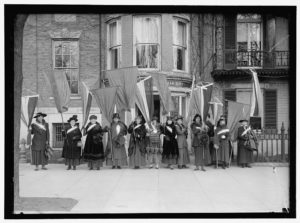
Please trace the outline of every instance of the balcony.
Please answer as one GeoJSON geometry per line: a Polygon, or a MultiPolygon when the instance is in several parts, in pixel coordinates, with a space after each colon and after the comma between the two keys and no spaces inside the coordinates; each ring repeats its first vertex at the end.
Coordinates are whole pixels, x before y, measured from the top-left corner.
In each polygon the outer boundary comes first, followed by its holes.
{"type": "Polygon", "coordinates": [[[257,68],[288,68],[289,66],[289,51],[275,51],[271,52],[263,51],[243,51],[225,50],[224,55],[224,68],[228,68],[228,64],[231,68],[237,68],[239,69],[252,67],[257,68]]]}

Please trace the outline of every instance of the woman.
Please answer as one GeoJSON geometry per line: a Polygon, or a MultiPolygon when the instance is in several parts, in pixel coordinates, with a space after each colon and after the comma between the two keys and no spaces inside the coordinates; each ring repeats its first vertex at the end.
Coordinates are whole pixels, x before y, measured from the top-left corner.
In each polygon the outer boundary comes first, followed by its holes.
{"type": "Polygon", "coordinates": [[[48,169],[44,166],[48,164],[48,160],[45,154],[46,150],[46,146],[49,146],[49,130],[48,123],[46,123],[44,119],[47,115],[41,112],[39,112],[33,117],[36,118],[36,122],[31,124],[31,129],[29,130],[33,136],[31,149],[32,151],[32,162],[31,164],[36,166],[35,171],[39,170],[39,165],[43,165],[42,166],[43,171],[48,169]]]}
{"type": "Polygon", "coordinates": [[[87,135],[84,148],[83,157],[88,163],[89,170],[93,170],[94,166],[98,171],[103,166],[103,162],[105,157],[104,155],[103,142],[102,143],[103,134],[108,131],[108,127],[106,126],[103,130],[101,126],[97,121],[97,116],[95,115],[91,115],[89,119],[90,119],[90,121],[84,130],[84,135],[87,135]]]}
{"type": "MultiPolygon", "coordinates": [[[[217,127],[215,131],[214,142],[214,146],[215,150],[212,159],[218,164],[222,165],[223,170],[224,169],[229,167],[229,163],[230,149],[231,143],[230,139],[231,137],[229,129],[227,127],[226,122],[224,117],[221,117],[217,124],[217,127]]],[[[217,164],[216,167],[217,169],[217,164]]]]}
{"type": "Polygon", "coordinates": [[[130,125],[128,129],[128,133],[131,134],[130,139],[128,151],[129,159],[129,165],[130,167],[134,167],[134,169],[138,169],[142,166],[146,165],[145,157],[146,151],[146,144],[145,140],[146,134],[147,132],[141,116],[137,116],[135,121],[131,124],[130,125]]]}
{"type": "Polygon", "coordinates": [[[108,141],[106,151],[105,153],[107,158],[106,163],[108,165],[112,165],[112,169],[115,169],[117,166],[117,169],[121,169],[121,166],[126,166],[127,164],[127,157],[125,147],[125,140],[124,136],[128,135],[127,134],[127,127],[124,123],[120,121],[120,117],[118,113],[114,113],[112,118],[113,120],[109,133],[108,141]]]}
{"type": "Polygon", "coordinates": [[[177,139],[179,153],[178,162],[178,167],[179,169],[186,168],[188,167],[186,165],[190,162],[188,150],[187,138],[188,132],[187,128],[183,125],[183,118],[182,116],[178,116],[176,122],[177,120],[176,126],[175,124],[176,129],[177,139]]]}
{"type": "Polygon", "coordinates": [[[238,143],[238,163],[242,168],[246,167],[251,168],[250,163],[254,162],[253,161],[253,150],[255,146],[256,148],[258,143],[256,137],[254,133],[251,129],[250,126],[248,128],[248,121],[249,120],[243,119],[239,121],[241,125],[238,129],[238,137],[237,135],[238,143]],[[252,143],[253,141],[254,145],[252,145],[251,141],[252,143]]]}
{"type": "Polygon", "coordinates": [[[196,166],[195,170],[199,170],[199,166],[201,166],[201,171],[206,171],[204,167],[205,164],[209,164],[211,162],[210,160],[209,147],[208,149],[209,139],[207,133],[209,129],[208,128],[202,121],[202,117],[198,114],[196,114],[191,125],[191,129],[193,134],[192,147],[194,148],[195,158],[195,166],[196,166]]]}
{"type": "Polygon", "coordinates": [[[62,134],[65,139],[64,142],[62,154],[62,157],[65,158],[65,165],[69,166],[68,167],[67,170],[70,170],[72,165],[73,166],[73,170],[76,170],[76,165],[77,167],[80,163],[81,153],[81,145],[82,147],[81,140],[82,134],[78,127],[77,120],[78,122],[77,115],[73,115],[73,116],[69,118],[68,122],[69,124],[66,128],[65,130],[62,130],[62,134]]]}
{"type": "Polygon", "coordinates": [[[147,147],[146,146],[147,152],[147,156],[150,170],[153,166],[154,163],[156,169],[160,169],[159,168],[161,157],[162,149],[160,137],[161,133],[161,126],[159,122],[158,121],[158,117],[154,116],[152,119],[152,120],[147,131],[148,131],[149,139],[149,143],[147,147]]]}
{"type": "Polygon", "coordinates": [[[176,138],[176,129],[172,119],[170,116],[167,116],[167,120],[163,127],[162,128],[162,133],[164,134],[162,159],[162,163],[168,164],[168,168],[172,169],[173,171],[173,165],[176,165],[177,163],[178,158],[179,154],[177,142],[176,138]]]}

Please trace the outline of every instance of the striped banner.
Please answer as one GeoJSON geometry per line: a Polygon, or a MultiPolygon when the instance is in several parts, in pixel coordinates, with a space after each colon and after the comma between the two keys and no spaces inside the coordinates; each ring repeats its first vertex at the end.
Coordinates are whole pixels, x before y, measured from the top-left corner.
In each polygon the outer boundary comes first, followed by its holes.
{"type": "Polygon", "coordinates": [[[82,129],[85,126],[88,120],[88,117],[90,112],[92,100],[92,94],[91,94],[89,89],[85,83],[84,82],[80,82],[81,91],[82,107],[83,120],[82,125],[82,129]]]}
{"type": "Polygon", "coordinates": [[[251,69],[250,69],[253,78],[252,81],[252,94],[251,101],[250,116],[262,117],[263,115],[263,98],[259,82],[257,74],[258,73],[251,69]]]}

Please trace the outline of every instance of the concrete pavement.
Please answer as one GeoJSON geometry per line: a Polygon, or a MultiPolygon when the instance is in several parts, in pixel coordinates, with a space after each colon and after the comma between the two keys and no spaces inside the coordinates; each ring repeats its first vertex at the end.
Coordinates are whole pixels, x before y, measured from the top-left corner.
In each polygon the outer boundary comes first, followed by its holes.
{"type": "MultiPolygon", "coordinates": [[[[214,212],[281,212],[284,205],[288,205],[289,167],[277,167],[275,173],[272,167],[258,166],[251,168],[232,167],[226,170],[207,167],[207,172],[193,171],[192,166],[188,169],[176,169],[172,170],[164,168],[158,169],[140,169],[136,170],[127,168],[116,170],[105,167],[99,171],[95,170],[89,171],[86,165],[80,165],[76,171],[71,170],[67,171],[65,166],[61,164],[49,164],[47,170],[33,171],[34,167],[29,164],[20,164],[20,197],[49,197],[72,198],[79,201],[69,213],[178,213],[195,212],[199,213],[214,212]]],[[[23,213],[48,213],[46,212],[27,212],[23,213]]]]}

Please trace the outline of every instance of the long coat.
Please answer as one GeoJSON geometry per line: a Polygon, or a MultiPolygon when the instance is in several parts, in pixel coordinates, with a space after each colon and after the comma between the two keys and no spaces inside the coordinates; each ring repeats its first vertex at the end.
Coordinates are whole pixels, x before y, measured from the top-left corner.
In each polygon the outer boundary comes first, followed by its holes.
{"type": "Polygon", "coordinates": [[[46,144],[49,143],[49,129],[48,122],[47,124],[44,120],[43,123],[38,123],[40,122],[34,123],[31,124],[32,131],[31,129],[31,134],[33,134],[32,144],[31,149],[34,151],[39,151],[43,150],[43,152],[46,148],[46,144]]]}
{"type": "Polygon", "coordinates": [[[177,138],[178,148],[187,148],[188,146],[187,141],[187,137],[188,133],[187,128],[183,125],[176,124],[175,126],[176,130],[177,138]]]}
{"type": "Polygon", "coordinates": [[[245,143],[249,138],[249,136],[248,134],[242,135],[245,130],[244,126],[240,126],[238,129],[237,140],[238,138],[238,156],[237,158],[238,164],[247,164],[252,162],[253,158],[253,152],[250,150],[246,148],[245,143]]]}
{"type": "Polygon", "coordinates": [[[128,133],[131,134],[129,144],[128,150],[128,154],[129,156],[133,155],[136,151],[137,149],[144,155],[146,152],[146,143],[145,139],[147,131],[144,124],[141,124],[138,128],[136,123],[132,123],[129,127],[128,129],[128,133]]]}
{"type": "Polygon", "coordinates": [[[165,136],[164,135],[163,145],[163,149],[162,158],[165,159],[177,159],[179,154],[178,146],[176,138],[175,139],[176,133],[176,129],[174,124],[168,125],[169,124],[165,124],[162,128],[162,132],[165,136]],[[168,128],[172,129],[171,132],[168,128]]]}
{"type": "Polygon", "coordinates": [[[77,144],[79,140],[80,142],[82,135],[82,134],[79,128],[75,125],[75,127],[71,128],[71,125],[68,125],[64,131],[62,133],[65,138],[63,147],[62,156],[63,158],[70,159],[80,159],[81,157],[81,147],[78,147],[77,144]]]}
{"type": "Polygon", "coordinates": [[[230,138],[231,138],[229,130],[226,125],[222,127],[217,127],[216,131],[215,129],[214,140],[214,144],[220,147],[218,148],[220,149],[214,151],[212,159],[215,161],[216,161],[216,153],[217,151],[217,155],[218,161],[222,161],[222,162],[227,164],[229,163],[230,149],[230,138]]]}
{"type": "Polygon", "coordinates": [[[95,124],[89,123],[84,130],[84,135],[87,135],[84,148],[83,157],[86,160],[103,160],[105,156],[104,155],[104,151],[102,139],[105,132],[107,132],[107,128],[102,128],[100,124],[97,121],[95,124]]]}

